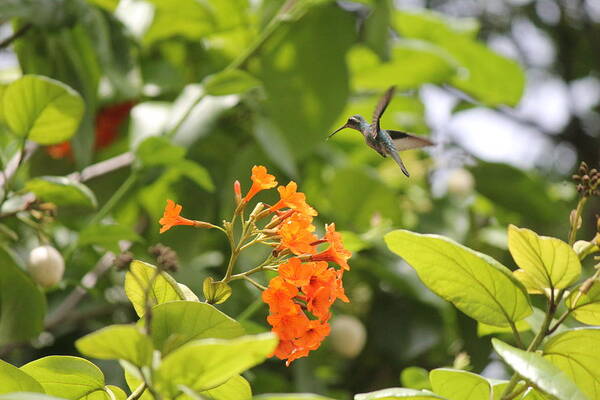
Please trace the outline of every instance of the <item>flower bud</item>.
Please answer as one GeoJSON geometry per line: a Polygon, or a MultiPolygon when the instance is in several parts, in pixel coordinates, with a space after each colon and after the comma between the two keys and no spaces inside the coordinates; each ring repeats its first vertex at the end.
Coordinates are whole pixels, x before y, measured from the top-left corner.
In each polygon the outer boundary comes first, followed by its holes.
{"type": "Polygon", "coordinates": [[[64,260],[61,254],[53,247],[49,245],[45,245],[34,248],[31,252],[30,251],[27,269],[30,275],[34,281],[44,288],[48,288],[55,285],[60,282],[63,276],[65,267],[64,260]]]}
{"type": "Polygon", "coordinates": [[[355,358],[362,350],[366,341],[366,330],[362,322],[356,317],[348,315],[340,315],[333,320],[331,324],[331,338],[330,342],[334,350],[343,357],[350,358],[355,358]]]}
{"type": "Polygon", "coordinates": [[[234,183],[234,192],[236,204],[238,204],[239,205],[242,200],[241,186],[239,181],[237,179],[234,183]]]}
{"type": "Polygon", "coordinates": [[[220,304],[226,301],[232,294],[232,290],[228,284],[220,281],[215,282],[212,277],[206,277],[203,282],[203,293],[207,303],[212,304],[220,304]]]}

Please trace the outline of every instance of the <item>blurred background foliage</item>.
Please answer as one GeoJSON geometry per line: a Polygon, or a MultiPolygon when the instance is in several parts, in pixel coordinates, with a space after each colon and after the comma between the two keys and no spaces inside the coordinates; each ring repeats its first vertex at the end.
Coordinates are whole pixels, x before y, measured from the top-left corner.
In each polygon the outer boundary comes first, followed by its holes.
{"type": "MultiPolygon", "coordinates": [[[[38,149],[16,176],[15,189],[40,190],[40,175],[65,175],[122,153],[134,150],[143,169],[122,168],[86,182],[101,208],[126,181],[126,193],[99,222],[91,200],[60,203],[54,220],[37,222],[28,214],[2,217],[1,241],[21,265],[42,231],[67,259],[65,281],[45,294],[50,315],[106,252],[118,249],[118,240],[131,240],[134,257],[151,261],[147,247],[160,241],[178,251],[181,268],[175,277],[200,295],[203,278],[222,276],[228,243],[216,232],[175,229],[159,237],[158,224],[167,197],[183,204],[186,217],[218,223],[234,209],[232,182],[238,178],[247,191],[251,165],[264,164],[284,183],[293,178],[319,213],[319,223],[335,222],[354,255],[345,283],[351,302],[335,309],[333,334],[317,352],[287,368],[275,359],[247,373],[255,393],[309,391],[344,399],[351,394],[400,385],[401,371],[410,365],[425,368],[456,365],[499,378],[506,372],[490,355],[490,341],[478,339],[476,324],[423,287],[413,270],[386,249],[381,236],[393,228],[443,234],[514,267],[506,249],[506,226],[511,223],[564,239],[576,192],[568,178],[579,159],[597,167],[600,157],[600,8],[595,0],[428,1],[388,0],[333,1],[321,0],[179,0],[4,0],[0,5],[0,80],[6,83],[25,73],[44,75],[66,83],[80,93],[87,104],[83,122],[70,143],[38,149]],[[380,158],[356,132],[347,131],[326,142],[325,136],[355,113],[369,117],[381,93],[392,84],[400,89],[382,120],[382,126],[431,136],[436,147],[402,154],[413,176],[406,180],[392,160],[380,158]],[[361,351],[361,329],[366,329],[366,342],[361,351]]],[[[106,324],[135,319],[122,290],[123,273],[113,270],[103,276],[66,320],[36,336],[33,342],[0,348],[2,358],[18,365],[47,354],[76,354],[72,341],[106,324]]],[[[242,321],[250,333],[266,330],[266,312],[255,289],[236,282],[231,299],[219,308],[242,321]]],[[[0,144],[3,166],[14,155],[18,140],[1,127],[0,144]]],[[[43,298],[35,298],[31,325],[39,332],[44,312],[43,298]]],[[[402,373],[404,386],[425,385],[419,368],[402,373]]],[[[114,363],[99,362],[111,384],[124,381],[114,363]]],[[[262,254],[249,252],[240,259],[240,268],[250,268],[262,254]]],[[[593,233],[592,215],[600,209],[595,202],[584,219],[584,232],[593,233]]],[[[23,302],[33,300],[38,289],[22,284],[23,302]]],[[[265,194],[260,200],[272,203],[274,198],[265,194]]]]}

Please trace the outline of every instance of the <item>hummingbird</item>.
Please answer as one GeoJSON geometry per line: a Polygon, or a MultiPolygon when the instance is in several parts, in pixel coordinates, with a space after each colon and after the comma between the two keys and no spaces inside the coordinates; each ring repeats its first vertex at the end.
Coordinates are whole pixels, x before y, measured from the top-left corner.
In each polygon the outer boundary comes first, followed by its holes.
{"type": "Polygon", "coordinates": [[[381,129],[380,124],[380,119],[394,95],[395,90],[395,86],[391,86],[380,99],[373,113],[372,120],[370,124],[359,114],[351,116],[343,126],[328,135],[327,140],[342,129],[349,128],[359,131],[364,137],[367,145],[372,148],[384,157],[391,156],[398,165],[404,174],[409,178],[410,175],[403,163],[398,152],[400,151],[418,148],[435,144],[426,138],[412,135],[402,131],[381,129]]]}

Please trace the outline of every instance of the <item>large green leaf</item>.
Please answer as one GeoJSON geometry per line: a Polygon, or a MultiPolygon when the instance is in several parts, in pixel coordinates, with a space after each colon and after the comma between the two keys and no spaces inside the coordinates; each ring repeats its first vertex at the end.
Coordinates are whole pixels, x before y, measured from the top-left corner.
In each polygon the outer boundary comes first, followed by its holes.
{"type": "Polygon", "coordinates": [[[214,75],[211,75],[205,78],[202,83],[206,94],[214,96],[219,96],[233,94],[241,94],[246,92],[261,85],[261,82],[245,71],[233,69],[234,70],[225,70],[214,75]]]}
{"type": "Polygon", "coordinates": [[[550,362],[538,354],[521,350],[511,346],[493,337],[492,344],[497,353],[520,375],[532,383],[541,390],[560,399],[579,400],[587,400],[587,398],[567,375],[550,362]]]}
{"type": "Polygon", "coordinates": [[[524,72],[517,62],[502,56],[492,51],[482,43],[473,39],[473,34],[476,30],[476,25],[470,20],[461,21],[447,18],[433,12],[419,12],[397,11],[395,15],[395,25],[400,34],[405,37],[425,40],[435,44],[445,51],[457,61],[464,71],[455,75],[450,81],[453,85],[488,105],[516,105],[520,99],[524,90],[525,78],[524,72]]]}
{"type": "Polygon", "coordinates": [[[0,400],[64,400],[61,398],[38,393],[24,392],[14,392],[12,393],[0,395],[0,400]]]}
{"type": "Polygon", "coordinates": [[[355,40],[355,22],[352,16],[334,4],[325,4],[311,8],[301,19],[281,26],[265,43],[261,50],[260,56],[249,65],[250,72],[263,82],[266,94],[265,107],[268,115],[283,134],[297,159],[309,154],[323,139],[328,129],[343,109],[349,94],[349,76],[345,61],[345,54],[355,40]]]}
{"type": "Polygon", "coordinates": [[[596,399],[600,398],[600,369],[598,368],[600,357],[600,328],[583,328],[566,331],[551,338],[545,344],[543,350],[544,357],[567,374],[590,399],[596,399]]]}
{"type": "Polygon", "coordinates": [[[146,304],[146,293],[148,296],[148,302],[151,307],[155,305],[177,300],[184,300],[185,297],[175,280],[164,271],[157,274],[156,266],[137,260],[135,260],[131,263],[125,279],[125,291],[139,317],[144,316],[146,304]]]}
{"type": "Polygon", "coordinates": [[[53,203],[59,206],[77,206],[93,208],[97,207],[97,201],[95,195],[88,187],[81,183],[66,177],[58,176],[42,176],[27,181],[24,189],[33,193],[42,201],[53,203]]]}
{"type": "Polygon", "coordinates": [[[80,352],[86,356],[101,359],[120,359],[125,360],[139,367],[149,366],[152,358],[153,347],[151,339],[140,331],[138,327],[134,325],[111,325],[87,335],[75,342],[75,345],[80,352]]]}
{"type": "Polygon", "coordinates": [[[214,22],[210,5],[206,3],[193,0],[182,0],[178,1],[176,6],[169,0],[151,0],[148,2],[154,6],[154,17],[151,25],[144,37],[144,42],[148,45],[159,40],[174,36],[179,36],[193,40],[199,40],[205,35],[211,33],[214,28],[214,22]]]}
{"type": "Polygon", "coordinates": [[[89,395],[97,391],[104,392],[104,377],[100,369],[90,362],[81,358],[69,356],[48,356],[33,361],[21,367],[21,370],[28,374],[40,383],[47,394],[64,398],[70,400],[76,400],[89,395]]]}
{"type": "Polygon", "coordinates": [[[46,304],[44,295],[21,268],[17,264],[15,260],[8,251],[0,246],[0,346],[13,342],[31,339],[37,336],[43,330],[43,321],[46,310],[46,304]]]}
{"type": "Polygon", "coordinates": [[[163,361],[157,372],[156,388],[166,396],[176,396],[180,384],[198,392],[213,388],[225,382],[234,376],[263,361],[275,348],[277,344],[277,337],[271,333],[252,336],[245,336],[231,340],[219,339],[204,339],[191,342],[170,353],[163,361]],[[191,364],[194,368],[190,369],[191,364]]]}
{"type": "Polygon", "coordinates": [[[252,393],[250,385],[246,379],[239,375],[236,375],[228,380],[224,383],[212,389],[204,391],[199,393],[201,399],[212,400],[250,400],[252,397],[252,393]]]}
{"type": "Polygon", "coordinates": [[[579,290],[573,290],[566,301],[567,306],[572,310],[572,314],[574,318],[583,323],[590,325],[600,325],[600,284],[596,281],[587,293],[580,293],[579,290]]]}
{"type": "Polygon", "coordinates": [[[392,51],[393,57],[389,62],[381,63],[371,51],[365,48],[355,47],[349,54],[349,63],[352,73],[352,79],[355,86],[360,89],[386,90],[390,85],[395,85],[401,89],[407,89],[416,88],[425,83],[439,83],[448,81],[455,72],[456,66],[452,59],[436,47],[426,42],[417,40],[401,40],[394,47],[392,51]]]}
{"type": "Polygon", "coordinates": [[[315,394],[307,393],[282,394],[277,394],[273,393],[274,394],[264,394],[258,395],[253,397],[253,400],[334,400],[334,399],[315,394]]]}
{"type": "Polygon", "coordinates": [[[404,388],[389,388],[367,393],[356,394],[353,400],[441,400],[439,399],[446,400],[442,397],[430,392],[404,388]]]}
{"type": "Polygon", "coordinates": [[[402,230],[397,230],[386,235],[385,239],[389,248],[408,262],[417,272],[422,281],[437,294],[456,305],[459,309],[478,321],[491,325],[504,326],[527,317],[532,311],[528,296],[524,288],[512,275],[508,269],[490,257],[474,251],[458,244],[445,237],[434,235],[424,235],[402,230]]]}
{"type": "Polygon", "coordinates": [[[510,224],[508,231],[508,245],[512,256],[520,268],[516,276],[527,275],[524,283],[528,289],[541,290],[548,288],[566,288],[578,279],[581,272],[581,265],[578,257],[574,250],[566,243],[556,238],[540,236],[528,229],[522,229],[510,224]],[[536,285],[530,288],[526,282],[536,285]]]}
{"type": "Polygon", "coordinates": [[[155,348],[165,354],[193,340],[212,338],[229,339],[244,335],[244,330],[239,323],[209,304],[189,301],[174,301],[155,306],[152,310],[152,337],[155,348]]]}
{"type": "Polygon", "coordinates": [[[44,393],[44,390],[40,384],[33,378],[18,368],[4,361],[0,360],[0,394],[4,394],[14,392],[27,392],[44,393]]]}
{"type": "Polygon", "coordinates": [[[172,144],[167,138],[159,136],[152,136],[143,140],[136,149],[136,156],[143,166],[148,167],[159,165],[168,165],[179,162],[184,159],[186,151],[183,147],[172,144]]]}
{"type": "Polygon", "coordinates": [[[26,75],[11,83],[5,91],[2,100],[6,123],[14,134],[45,145],[54,144],[70,139],[75,133],[83,116],[84,106],[83,100],[73,89],[58,81],[42,76],[26,75]]]}
{"type": "Polygon", "coordinates": [[[492,390],[489,382],[481,376],[467,371],[444,368],[441,368],[430,371],[430,378],[433,391],[437,394],[450,399],[472,400],[489,399],[492,390]]]}

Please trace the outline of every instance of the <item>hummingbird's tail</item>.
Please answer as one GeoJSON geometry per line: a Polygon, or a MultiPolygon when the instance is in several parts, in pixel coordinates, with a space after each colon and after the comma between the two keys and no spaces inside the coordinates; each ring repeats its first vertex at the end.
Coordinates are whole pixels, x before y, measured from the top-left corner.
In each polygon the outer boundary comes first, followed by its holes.
{"type": "Polygon", "coordinates": [[[394,150],[390,150],[389,153],[390,155],[399,166],[402,171],[406,176],[406,177],[410,177],[410,175],[408,171],[402,161],[398,153],[394,150]]]}

